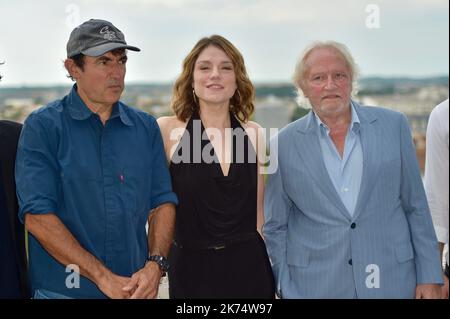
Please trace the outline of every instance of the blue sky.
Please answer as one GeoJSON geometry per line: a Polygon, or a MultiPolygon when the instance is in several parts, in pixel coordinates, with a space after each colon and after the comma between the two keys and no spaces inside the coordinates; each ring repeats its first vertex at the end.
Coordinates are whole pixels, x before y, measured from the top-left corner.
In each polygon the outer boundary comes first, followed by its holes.
{"type": "Polygon", "coordinates": [[[362,76],[416,76],[447,75],[449,67],[449,0],[368,0],[250,0],[14,0],[0,0],[0,61],[7,62],[0,69],[4,77],[1,85],[33,85],[70,84],[62,65],[65,54],[65,46],[71,30],[75,25],[91,18],[108,19],[124,32],[128,43],[140,47],[143,51],[139,53],[130,52],[127,76],[127,82],[172,82],[179,73],[183,58],[201,37],[213,34],[221,34],[234,43],[243,53],[251,79],[256,82],[290,81],[298,56],[306,45],[316,40],[334,40],[347,44],[360,67],[362,76]]]}

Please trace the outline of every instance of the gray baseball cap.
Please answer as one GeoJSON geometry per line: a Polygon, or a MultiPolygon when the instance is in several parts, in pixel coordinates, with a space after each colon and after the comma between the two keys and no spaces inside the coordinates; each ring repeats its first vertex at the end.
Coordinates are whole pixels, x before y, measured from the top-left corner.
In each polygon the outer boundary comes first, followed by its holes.
{"type": "Polygon", "coordinates": [[[133,46],[127,45],[123,33],[110,22],[104,20],[94,19],[90,19],[74,29],[71,33],[67,45],[67,57],[70,58],[76,55],[81,54],[94,57],[100,56],[110,51],[117,49],[122,48],[134,51],[140,51],[140,49],[133,46]]]}

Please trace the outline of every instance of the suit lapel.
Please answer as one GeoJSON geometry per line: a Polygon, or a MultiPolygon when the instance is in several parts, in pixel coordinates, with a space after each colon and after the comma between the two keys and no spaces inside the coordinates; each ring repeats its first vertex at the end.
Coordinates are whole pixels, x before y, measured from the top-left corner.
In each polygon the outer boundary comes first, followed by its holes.
{"type": "Polygon", "coordinates": [[[349,221],[351,217],[345,206],[339,196],[334,186],[323,161],[322,151],[321,153],[319,138],[317,134],[317,124],[315,120],[313,112],[311,111],[308,116],[307,121],[302,123],[297,130],[299,134],[295,140],[297,152],[308,171],[312,179],[315,180],[316,184],[327,196],[330,200],[349,221]]]}
{"type": "Polygon", "coordinates": [[[360,132],[360,136],[363,155],[363,170],[360,189],[354,213],[353,220],[357,218],[363,209],[370,197],[370,194],[377,178],[379,169],[381,152],[383,147],[377,120],[375,117],[370,116],[367,110],[362,109],[360,106],[353,102],[361,122],[360,132]]]}

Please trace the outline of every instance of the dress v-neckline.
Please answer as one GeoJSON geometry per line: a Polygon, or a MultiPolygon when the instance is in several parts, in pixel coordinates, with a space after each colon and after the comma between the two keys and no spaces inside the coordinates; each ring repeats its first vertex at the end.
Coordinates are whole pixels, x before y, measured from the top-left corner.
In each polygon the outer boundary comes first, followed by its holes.
{"type": "MultiPolygon", "coordinates": [[[[209,137],[206,133],[206,129],[198,113],[197,114],[196,119],[200,120],[201,126],[201,130],[202,140],[203,138],[203,134],[205,134],[206,138],[204,141],[211,145],[212,150],[214,155],[213,154],[214,159],[213,164],[217,165],[220,172],[220,176],[223,178],[229,178],[231,175],[233,165],[234,161],[233,159],[234,155],[234,143],[232,139],[231,144],[231,161],[226,176],[223,169],[214,146],[209,137]]],[[[236,129],[233,125],[233,115],[230,111],[230,121],[231,129],[236,129]]]]}

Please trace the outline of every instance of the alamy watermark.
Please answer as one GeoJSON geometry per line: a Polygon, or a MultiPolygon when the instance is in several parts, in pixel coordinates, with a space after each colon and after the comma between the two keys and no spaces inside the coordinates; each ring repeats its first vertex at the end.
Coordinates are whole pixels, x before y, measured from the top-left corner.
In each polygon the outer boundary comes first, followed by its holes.
{"type": "Polygon", "coordinates": [[[366,18],[365,23],[366,27],[370,29],[378,29],[381,27],[380,22],[380,9],[379,5],[375,4],[368,4],[365,9],[365,12],[369,14],[366,18]]]}
{"type": "Polygon", "coordinates": [[[80,13],[80,9],[78,5],[72,3],[67,5],[66,4],[65,10],[66,14],[67,14],[65,22],[67,28],[71,30],[81,24],[80,13]]]}
{"type": "Polygon", "coordinates": [[[276,138],[267,146],[266,142],[279,131],[276,127],[268,129],[262,128],[257,129],[249,127],[244,130],[240,127],[236,128],[226,128],[223,135],[222,131],[216,128],[206,128],[202,134],[201,120],[193,120],[193,127],[192,134],[184,128],[173,129],[170,134],[170,141],[181,141],[174,145],[170,151],[173,155],[171,160],[174,164],[185,163],[224,163],[228,164],[235,163],[258,163],[260,167],[259,172],[262,174],[272,174],[277,170],[278,143],[276,138]],[[211,141],[203,147],[202,146],[202,141],[211,141]],[[222,151],[231,149],[235,151],[234,153],[222,151]],[[247,135],[248,143],[244,142],[247,135]]]}
{"type": "Polygon", "coordinates": [[[365,285],[366,283],[366,287],[370,289],[375,288],[380,288],[380,270],[378,265],[374,264],[370,264],[366,266],[365,272],[370,274],[366,277],[365,285]]]}
{"type": "Polygon", "coordinates": [[[80,270],[78,265],[72,264],[68,264],[65,270],[65,272],[70,274],[66,276],[65,284],[68,289],[79,288],[80,288],[80,270]]]}

